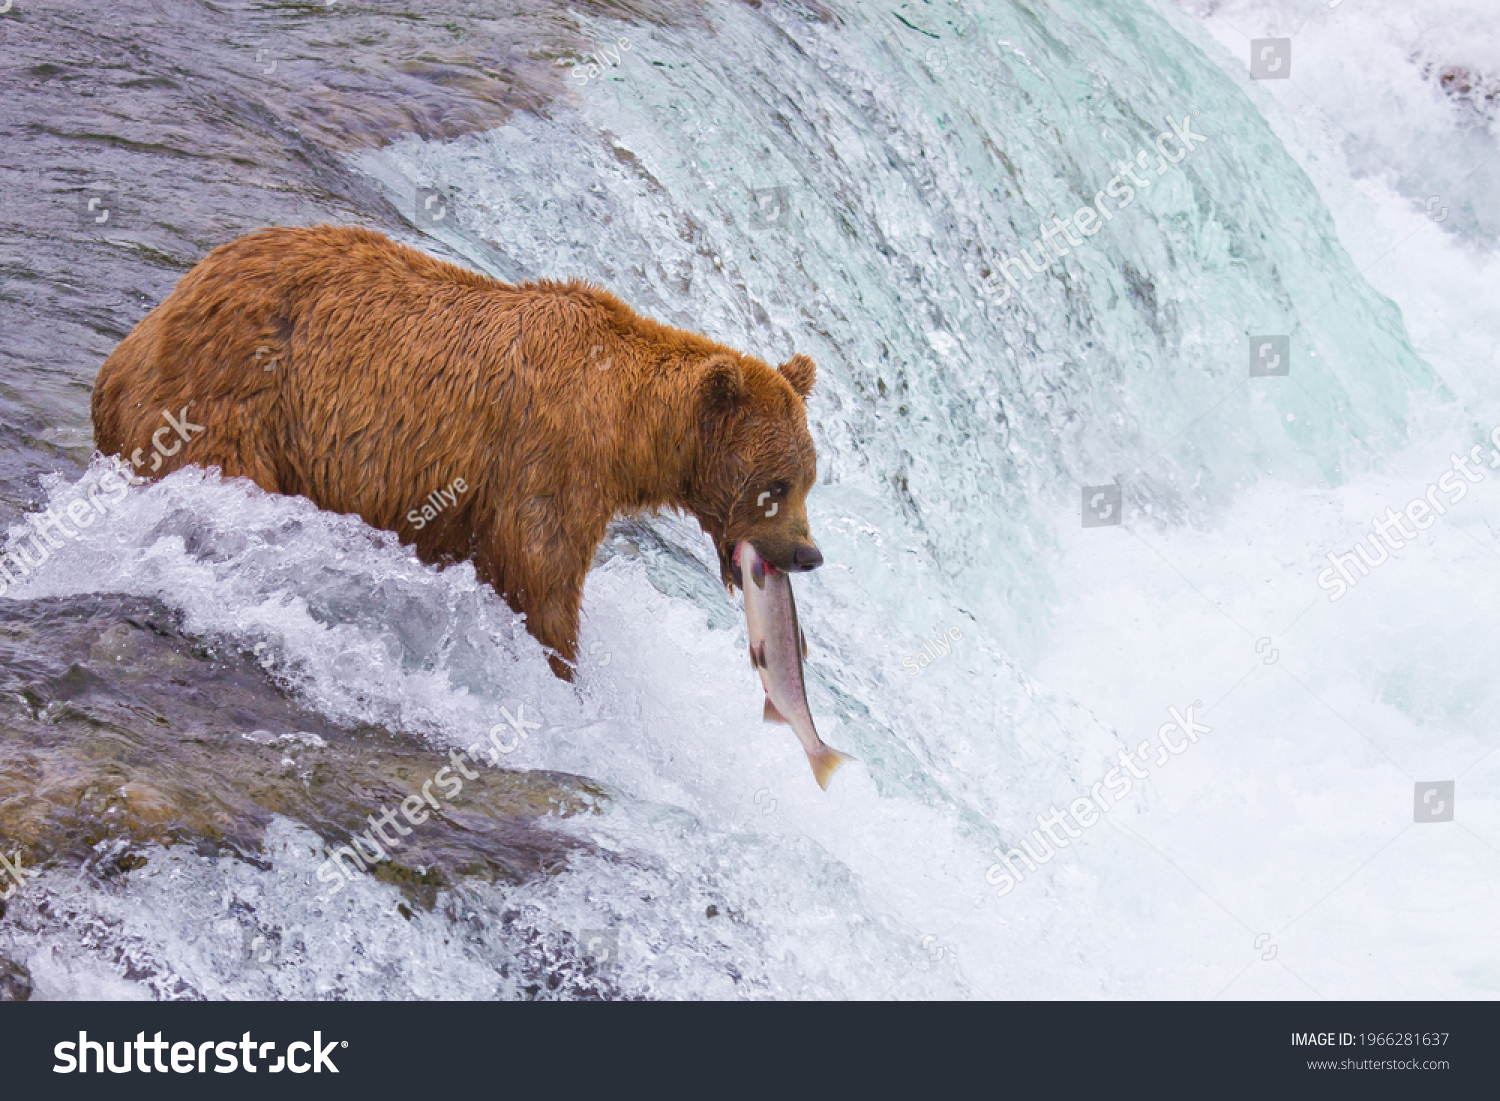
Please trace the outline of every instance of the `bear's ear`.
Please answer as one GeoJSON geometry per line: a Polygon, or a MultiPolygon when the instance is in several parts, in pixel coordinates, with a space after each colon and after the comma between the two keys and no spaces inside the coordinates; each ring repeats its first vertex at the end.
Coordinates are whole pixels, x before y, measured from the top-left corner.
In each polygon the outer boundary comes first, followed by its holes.
{"type": "Polygon", "coordinates": [[[815,384],[816,368],[814,362],[805,354],[797,354],[780,366],[779,370],[800,397],[806,398],[815,384]]]}
{"type": "Polygon", "coordinates": [[[704,408],[712,412],[726,412],[739,404],[745,394],[746,384],[742,368],[734,357],[719,353],[704,362],[699,382],[699,395],[704,408]]]}

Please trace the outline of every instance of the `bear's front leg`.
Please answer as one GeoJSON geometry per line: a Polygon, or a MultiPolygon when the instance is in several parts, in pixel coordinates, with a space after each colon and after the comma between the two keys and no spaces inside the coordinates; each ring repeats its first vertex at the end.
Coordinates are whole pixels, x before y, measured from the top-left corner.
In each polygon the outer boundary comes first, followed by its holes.
{"type": "Polygon", "coordinates": [[[526,587],[520,600],[521,610],[526,617],[529,632],[544,646],[556,652],[548,656],[549,665],[556,676],[571,683],[574,678],[583,578],[582,572],[575,582],[567,581],[560,583],[555,577],[547,587],[526,587]]]}
{"type": "Polygon", "coordinates": [[[553,653],[547,655],[552,672],[562,680],[573,681],[584,580],[607,527],[608,513],[597,507],[577,508],[585,514],[582,519],[561,517],[553,506],[557,495],[532,494],[525,499],[528,507],[495,517],[489,525],[491,534],[474,558],[480,579],[489,582],[526,621],[528,632],[553,653]]]}
{"type": "Polygon", "coordinates": [[[477,563],[481,578],[492,584],[514,609],[525,617],[528,632],[553,653],[548,655],[549,665],[556,676],[567,681],[573,680],[582,593],[589,560],[579,560],[561,550],[557,544],[534,545],[519,554],[506,555],[497,545],[477,563]]]}

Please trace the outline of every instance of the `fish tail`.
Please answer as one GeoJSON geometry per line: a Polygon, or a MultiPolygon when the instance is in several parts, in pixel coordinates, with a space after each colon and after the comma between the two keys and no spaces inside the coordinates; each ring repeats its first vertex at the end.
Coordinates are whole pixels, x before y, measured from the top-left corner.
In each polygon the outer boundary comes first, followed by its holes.
{"type": "Polygon", "coordinates": [[[826,790],[833,774],[843,763],[856,759],[822,743],[817,750],[808,752],[808,757],[816,779],[821,789],[826,790]]]}

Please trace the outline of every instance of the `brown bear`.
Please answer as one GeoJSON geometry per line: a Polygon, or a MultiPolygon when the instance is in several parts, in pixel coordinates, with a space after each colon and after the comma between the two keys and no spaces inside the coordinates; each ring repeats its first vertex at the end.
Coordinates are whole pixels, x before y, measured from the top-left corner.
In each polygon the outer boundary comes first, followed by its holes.
{"type": "Polygon", "coordinates": [[[91,404],[96,446],[157,479],[188,463],[251,479],[269,492],[298,495],[397,534],[430,564],[466,560],[522,615],[560,677],[571,678],[584,578],[612,516],[674,506],[693,515],[714,542],[726,586],[739,583],[734,547],[748,539],[767,563],[791,571],[814,569],[823,559],[809,532],[805,501],[817,474],[803,403],[815,381],[815,364],[799,353],[778,368],[712,340],[641,317],[611,293],[575,279],[510,285],[441,261],[364,228],[271,228],[223,245],[201,261],[107,358],[96,381],[91,404]]]}

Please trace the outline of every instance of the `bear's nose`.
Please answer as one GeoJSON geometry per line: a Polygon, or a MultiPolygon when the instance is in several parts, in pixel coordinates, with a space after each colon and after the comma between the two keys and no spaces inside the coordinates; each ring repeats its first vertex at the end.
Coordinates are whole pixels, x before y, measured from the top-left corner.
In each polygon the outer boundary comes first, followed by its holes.
{"type": "Polygon", "coordinates": [[[799,546],[794,552],[792,558],[792,564],[795,569],[802,571],[809,571],[820,567],[823,563],[823,556],[816,546],[799,546]]]}

